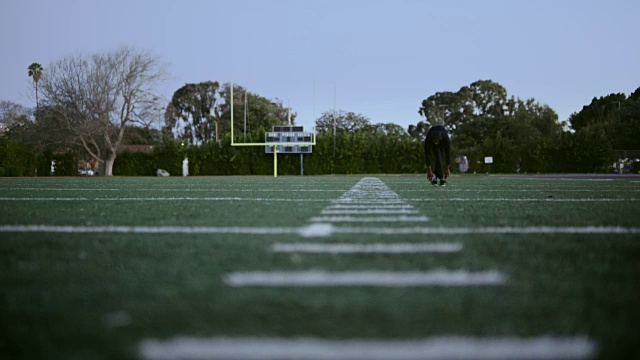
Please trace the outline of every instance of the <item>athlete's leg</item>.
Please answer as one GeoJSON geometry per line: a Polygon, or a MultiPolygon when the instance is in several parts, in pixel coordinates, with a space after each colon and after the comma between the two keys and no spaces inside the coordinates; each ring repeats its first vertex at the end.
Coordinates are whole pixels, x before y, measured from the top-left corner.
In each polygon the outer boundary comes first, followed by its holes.
{"type": "Polygon", "coordinates": [[[435,158],[435,165],[434,172],[437,178],[442,179],[444,178],[444,176],[442,164],[442,157],[443,155],[439,147],[437,147],[435,153],[436,151],[435,158]]]}

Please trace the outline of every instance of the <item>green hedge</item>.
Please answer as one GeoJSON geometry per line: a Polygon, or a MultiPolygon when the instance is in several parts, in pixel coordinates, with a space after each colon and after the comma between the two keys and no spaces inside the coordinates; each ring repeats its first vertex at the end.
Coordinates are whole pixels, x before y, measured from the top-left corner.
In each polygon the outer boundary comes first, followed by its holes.
{"type": "MultiPolygon", "coordinates": [[[[452,148],[452,159],[459,155],[467,155],[469,162],[469,171],[514,173],[520,163],[522,172],[582,172],[605,171],[601,164],[607,164],[610,146],[602,131],[581,131],[574,134],[564,134],[556,142],[534,137],[517,142],[499,130],[491,137],[484,138],[483,142],[463,149],[452,148]],[[483,164],[483,156],[494,156],[494,162],[491,166],[483,164]]],[[[338,132],[335,136],[330,132],[318,137],[312,153],[304,155],[304,175],[346,174],[389,174],[426,173],[425,158],[422,142],[407,136],[396,137],[360,132],[354,134],[338,132]]],[[[226,136],[220,142],[187,147],[177,140],[166,140],[151,153],[126,151],[117,155],[112,173],[117,176],[155,176],[157,169],[163,169],[175,176],[182,176],[182,162],[187,157],[189,161],[189,174],[193,176],[250,175],[273,175],[273,154],[266,154],[263,146],[248,147],[231,145],[230,137],[226,136]]],[[[33,176],[36,168],[40,176],[49,174],[51,159],[56,161],[56,175],[69,176],[77,175],[77,157],[73,154],[60,155],[42,154],[35,156],[33,149],[5,138],[0,139],[0,176],[33,176]]],[[[300,175],[300,154],[278,154],[278,175],[300,175]]],[[[255,143],[264,142],[264,130],[248,137],[246,141],[255,143]]],[[[457,166],[452,166],[452,171],[457,171],[457,166]]]]}
{"type": "Polygon", "coordinates": [[[0,137],[0,165],[4,170],[3,176],[15,177],[22,176],[33,176],[35,173],[35,159],[33,149],[28,146],[9,139],[6,136],[0,137]]]}
{"type": "MultiPolygon", "coordinates": [[[[153,153],[135,152],[126,151],[117,155],[112,174],[122,176],[154,176],[158,168],[164,169],[174,176],[182,175],[182,164],[184,157],[189,159],[189,174],[194,176],[253,175],[272,175],[274,170],[273,165],[273,154],[267,154],[263,146],[248,147],[242,146],[231,147],[230,137],[226,137],[219,143],[210,143],[199,146],[183,147],[180,141],[170,141],[161,146],[156,147],[153,153]]],[[[426,173],[423,144],[408,137],[395,140],[385,138],[379,139],[367,138],[366,134],[337,133],[335,137],[331,133],[317,136],[317,141],[312,153],[303,155],[304,175],[377,173],[426,173]]],[[[278,175],[300,175],[300,154],[278,154],[278,175]]],[[[264,132],[260,132],[254,136],[248,138],[246,142],[264,142],[264,132]]]]}

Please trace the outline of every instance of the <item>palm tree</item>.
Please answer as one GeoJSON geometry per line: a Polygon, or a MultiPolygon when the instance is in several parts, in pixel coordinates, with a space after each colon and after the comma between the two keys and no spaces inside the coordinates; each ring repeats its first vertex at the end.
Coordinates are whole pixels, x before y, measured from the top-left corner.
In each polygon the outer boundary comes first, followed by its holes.
{"type": "Polygon", "coordinates": [[[36,109],[38,109],[38,82],[42,75],[43,69],[43,67],[38,63],[32,63],[28,68],[28,76],[32,77],[34,81],[35,85],[36,95],[36,109]]]}

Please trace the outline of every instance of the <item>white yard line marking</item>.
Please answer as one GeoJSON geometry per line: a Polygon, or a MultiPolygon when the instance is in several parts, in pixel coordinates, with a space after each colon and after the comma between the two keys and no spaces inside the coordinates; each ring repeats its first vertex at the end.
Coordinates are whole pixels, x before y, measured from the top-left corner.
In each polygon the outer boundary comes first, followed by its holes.
{"type": "Polygon", "coordinates": [[[450,360],[514,360],[587,359],[595,356],[597,347],[594,341],[587,337],[564,337],[544,336],[528,338],[508,337],[481,338],[458,336],[445,336],[413,340],[356,339],[348,340],[333,340],[314,338],[283,338],[233,337],[206,338],[178,337],[167,340],[148,339],[141,342],[139,346],[139,352],[142,358],[149,360],[222,360],[270,360],[274,359],[325,360],[450,360]]]}
{"type": "MultiPolygon", "coordinates": [[[[364,200],[356,200],[304,199],[274,198],[252,198],[230,197],[122,197],[100,198],[76,197],[0,197],[0,201],[17,201],[21,202],[26,201],[250,201],[263,202],[267,201],[280,202],[329,202],[341,204],[355,204],[362,205],[369,204],[373,205],[380,204],[392,204],[405,205],[408,203],[400,200],[391,200],[393,201],[372,199],[364,200]]],[[[492,202],[498,202],[502,201],[507,202],[635,202],[640,201],[640,198],[595,198],[587,199],[555,198],[447,198],[446,201],[469,202],[479,202],[483,201],[492,202]]],[[[416,198],[406,200],[412,202],[432,202],[434,199],[416,198]]]]}
{"type": "Polygon", "coordinates": [[[352,286],[397,287],[446,286],[503,285],[507,280],[500,272],[493,270],[489,271],[471,272],[464,270],[449,270],[439,269],[425,272],[396,272],[374,271],[333,272],[319,271],[299,271],[287,272],[283,271],[263,272],[237,272],[228,274],[223,277],[225,284],[234,287],[319,287],[352,286]]]}
{"type": "MultiPolygon", "coordinates": [[[[474,193],[481,192],[485,193],[494,192],[507,193],[505,192],[513,193],[517,192],[536,193],[563,192],[594,192],[594,190],[589,188],[583,189],[568,189],[563,187],[555,188],[546,187],[542,188],[529,188],[525,189],[505,188],[496,189],[478,188],[474,187],[472,188],[467,188],[463,189],[455,188],[448,188],[446,192],[469,192],[474,193]]],[[[598,193],[610,192],[617,193],[621,191],[631,191],[636,192],[640,191],[638,188],[621,186],[621,187],[614,189],[597,189],[598,193]]],[[[406,189],[404,190],[399,190],[396,192],[415,192],[415,189],[406,189]]]]}
{"type": "Polygon", "coordinates": [[[331,200],[317,199],[299,199],[277,198],[251,198],[229,197],[155,197],[151,198],[139,197],[126,197],[98,198],[76,197],[69,197],[65,198],[59,197],[6,197],[0,197],[0,201],[256,201],[260,202],[264,201],[287,202],[331,202],[331,200]]]}
{"type": "MultiPolygon", "coordinates": [[[[473,202],[483,202],[481,201],[500,202],[502,201],[507,202],[609,202],[640,201],[640,198],[598,198],[582,199],[560,198],[446,198],[446,201],[473,202]]],[[[407,201],[416,202],[432,202],[433,199],[418,198],[414,199],[407,199],[407,201]]]]}
{"type": "Polygon", "coordinates": [[[388,222],[400,223],[401,222],[427,222],[431,219],[425,216],[385,216],[365,217],[343,216],[317,216],[310,219],[311,222],[334,223],[344,222],[355,223],[365,223],[388,222]]]}
{"type": "Polygon", "coordinates": [[[357,205],[407,205],[407,202],[397,199],[389,200],[375,199],[371,198],[366,200],[344,199],[332,200],[333,204],[344,205],[348,205],[352,204],[357,205]]]}
{"type": "Polygon", "coordinates": [[[349,214],[353,215],[364,214],[416,214],[420,212],[416,210],[402,209],[354,209],[350,210],[344,209],[340,209],[336,210],[332,209],[325,209],[320,212],[324,215],[332,215],[349,214]]]}
{"type": "Polygon", "coordinates": [[[123,233],[146,234],[239,234],[262,235],[275,235],[298,234],[301,229],[293,227],[222,227],[200,226],[188,227],[190,226],[84,226],[66,226],[44,225],[0,225],[0,232],[34,233],[123,233]]]}
{"type": "Polygon", "coordinates": [[[373,223],[390,222],[394,223],[411,222],[427,222],[431,219],[425,216],[411,216],[408,214],[419,214],[419,211],[409,204],[404,201],[382,181],[376,178],[370,177],[363,178],[348,191],[343,194],[339,199],[333,201],[334,205],[329,206],[322,210],[321,214],[325,216],[317,216],[310,219],[311,223],[373,223]],[[397,215],[399,216],[359,216],[362,215],[397,215]]]}
{"type": "Polygon", "coordinates": [[[272,247],[272,252],[295,253],[317,253],[340,254],[371,253],[408,254],[417,253],[447,253],[460,252],[464,246],[460,243],[386,243],[366,244],[344,243],[333,244],[319,243],[275,243],[272,247]]]}
{"type": "Polygon", "coordinates": [[[66,191],[70,192],[79,191],[89,191],[93,192],[104,191],[120,191],[122,192],[131,190],[140,191],[163,192],[210,192],[272,192],[288,192],[286,193],[295,192],[343,192],[346,190],[324,189],[297,189],[293,188],[281,189],[245,189],[223,188],[203,188],[199,189],[195,188],[177,188],[173,189],[163,188],[137,188],[133,189],[117,188],[74,188],[71,187],[67,188],[4,188],[4,190],[15,191],[66,191]]]}
{"type": "Polygon", "coordinates": [[[30,225],[0,225],[0,233],[124,233],[147,234],[240,234],[263,235],[299,235],[305,237],[320,237],[338,234],[410,235],[451,235],[508,234],[517,235],[540,234],[581,234],[585,235],[596,234],[621,235],[632,234],[640,234],[640,227],[602,226],[568,227],[552,227],[548,226],[532,227],[457,227],[450,228],[438,227],[339,227],[325,223],[316,223],[301,227],[225,227],[203,226],[120,226],[116,225],[104,226],[88,226],[30,225]]]}
{"type": "Polygon", "coordinates": [[[413,206],[406,204],[399,204],[395,205],[391,204],[390,205],[382,204],[360,205],[356,204],[352,205],[335,204],[324,209],[413,209],[413,206]]]}
{"type": "Polygon", "coordinates": [[[400,228],[394,227],[388,228],[376,227],[378,228],[362,227],[332,227],[332,233],[337,234],[364,234],[387,235],[413,235],[417,234],[422,235],[467,235],[490,234],[596,234],[640,234],[640,227],[600,226],[570,227],[534,226],[529,227],[458,227],[454,228],[436,227],[406,227],[400,228]]]}
{"type": "Polygon", "coordinates": [[[568,181],[610,181],[619,180],[621,179],[605,178],[588,178],[570,177],[572,176],[567,177],[553,176],[551,173],[546,175],[542,175],[539,177],[528,177],[524,176],[520,177],[498,177],[495,179],[506,180],[530,180],[539,181],[552,182],[557,180],[568,181]]]}

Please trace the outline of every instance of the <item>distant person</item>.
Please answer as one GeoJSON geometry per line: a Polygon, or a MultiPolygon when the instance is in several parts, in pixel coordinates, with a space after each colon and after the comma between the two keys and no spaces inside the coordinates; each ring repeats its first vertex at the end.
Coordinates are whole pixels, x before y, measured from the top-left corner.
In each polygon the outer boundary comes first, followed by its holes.
{"type": "Polygon", "coordinates": [[[460,162],[460,172],[462,173],[466,173],[468,170],[468,160],[466,156],[463,156],[460,162]]]}
{"type": "Polygon", "coordinates": [[[428,171],[428,178],[432,185],[438,186],[438,179],[440,186],[446,186],[447,182],[446,181],[450,174],[451,155],[450,152],[450,140],[447,130],[441,125],[436,125],[431,127],[427,133],[424,145],[426,159],[426,163],[428,171]],[[433,155],[435,162],[433,170],[432,169],[432,155],[433,155]],[[445,164],[443,168],[443,160],[445,164]]]}

